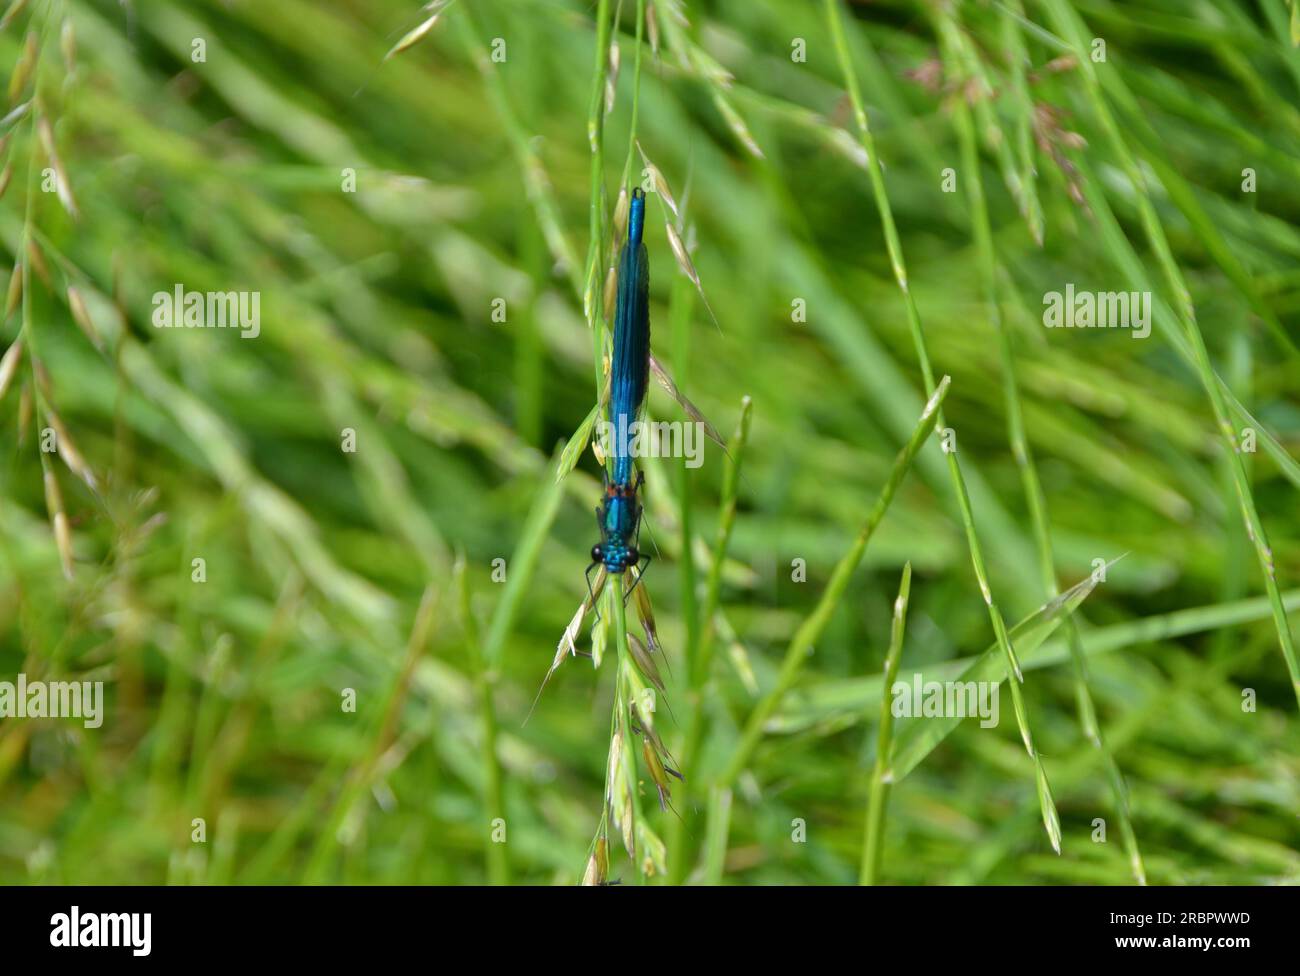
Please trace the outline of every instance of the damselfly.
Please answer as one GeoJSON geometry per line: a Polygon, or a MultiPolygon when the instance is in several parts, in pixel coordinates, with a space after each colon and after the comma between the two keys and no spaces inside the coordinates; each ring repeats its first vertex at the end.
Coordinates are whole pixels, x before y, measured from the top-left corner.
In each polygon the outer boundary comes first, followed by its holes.
{"type": "Polygon", "coordinates": [[[618,264],[618,284],[610,383],[610,428],[612,432],[612,475],[604,471],[604,494],[596,514],[602,541],[591,549],[592,562],[587,569],[589,589],[591,570],[602,565],[608,573],[618,575],[636,566],[634,588],[651,557],[638,549],[642,508],[638,496],[644,476],[634,469],[631,449],[632,425],[636,422],[646,394],[650,364],[650,340],[648,293],[648,254],[643,239],[646,195],[638,186],[631,194],[627,239],[621,251],[618,264]]]}
{"type": "MultiPolygon", "coordinates": [[[[591,549],[592,561],[586,570],[589,597],[580,605],[558,645],[556,656],[539,689],[536,701],[567,652],[576,655],[575,639],[587,613],[594,611],[609,576],[635,569],[635,579],[623,598],[636,594],[636,608],[644,627],[649,651],[660,650],[648,594],[637,586],[651,557],[638,551],[642,508],[639,495],[645,479],[633,465],[632,432],[644,402],[652,363],[649,344],[648,255],[643,239],[646,200],[642,188],[633,188],[630,201],[628,235],[619,255],[617,299],[610,378],[609,411],[613,442],[608,453],[610,466],[602,469],[604,492],[596,512],[601,541],[591,549]],[[591,577],[592,570],[599,568],[594,586],[591,577]]],[[[664,687],[648,655],[639,652],[640,644],[629,640],[629,649],[643,672],[661,692],[664,687]]]]}
{"type": "MultiPolygon", "coordinates": [[[[592,548],[587,574],[588,596],[579,606],[565,630],[537,697],[567,655],[580,655],[575,641],[588,614],[594,612],[608,579],[633,570],[632,584],[622,591],[623,599],[634,598],[636,613],[644,628],[645,643],[628,634],[627,649],[634,666],[660,693],[665,690],[652,655],[662,651],[647,589],[639,585],[651,557],[639,550],[639,534],[643,510],[640,495],[645,480],[634,464],[635,426],[642,411],[651,374],[715,443],[724,444],[714,428],[680,391],[650,353],[648,252],[644,242],[646,199],[643,188],[633,188],[629,200],[627,236],[618,257],[612,357],[609,372],[609,423],[603,428],[612,434],[601,455],[604,491],[596,512],[601,541],[592,548]],[[590,574],[597,569],[594,584],[590,574]]],[[[662,802],[667,802],[667,780],[655,771],[654,777],[662,802]]],[[[652,749],[672,760],[656,739],[652,749]]],[[[591,426],[580,430],[584,447],[591,426]]],[[[679,775],[665,764],[661,768],[672,775],[679,775]]],[[[637,730],[649,724],[637,722],[637,730]]]]}

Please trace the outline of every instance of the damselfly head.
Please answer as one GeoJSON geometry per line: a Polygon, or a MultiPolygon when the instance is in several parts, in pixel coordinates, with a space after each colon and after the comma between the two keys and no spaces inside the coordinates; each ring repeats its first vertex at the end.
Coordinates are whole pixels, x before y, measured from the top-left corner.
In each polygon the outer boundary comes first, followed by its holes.
{"type": "Polygon", "coordinates": [[[622,544],[616,541],[612,542],[607,542],[593,546],[591,553],[593,561],[600,564],[607,573],[617,575],[624,573],[630,567],[637,565],[641,557],[639,552],[634,546],[622,544]]]}

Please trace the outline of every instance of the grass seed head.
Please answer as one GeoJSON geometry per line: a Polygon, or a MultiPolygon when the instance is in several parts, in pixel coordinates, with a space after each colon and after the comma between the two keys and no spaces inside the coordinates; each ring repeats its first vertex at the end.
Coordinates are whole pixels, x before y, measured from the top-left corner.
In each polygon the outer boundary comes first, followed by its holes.
{"type": "Polygon", "coordinates": [[[596,840],[585,871],[582,882],[582,886],[603,886],[607,883],[608,871],[608,847],[606,838],[602,835],[596,840]]]}
{"type": "Polygon", "coordinates": [[[44,485],[47,508],[51,522],[64,576],[70,581],[73,579],[73,557],[70,527],[64,507],[61,492],[53,469],[46,465],[44,473],[44,485]]]}
{"type": "Polygon", "coordinates": [[[84,459],[59,416],[51,411],[49,415],[49,422],[55,433],[59,454],[69,469],[93,491],[98,491],[97,480],[93,471],[84,459]]]}
{"type": "Polygon", "coordinates": [[[528,714],[524,721],[528,721],[551,677],[563,662],[566,656],[577,656],[576,640],[587,614],[591,612],[607,581],[607,570],[601,565],[592,586],[591,593],[580,604],[558,643],[556,653],[550,666],[542,681],[528,714]]]}
{"type": "Polygon", "coordinates": [[[628,633],[627,637],[630,654],[639,672],[660,691],[664,691],[665,687],[653,658],[643,642],[633,634],[628,633]]]}
{"type": "Polygon", "coordinates": [[[617,40],[610,43],[608,66],[605,83],[605,111],[607,115],[612,112],[616,99],[621,57],[617,40]]]}
{"type": "Polygon", "coordinates": [[[632,791],[633,785],[629,782],[628,769],[629,762],[625,762],[624,749],[625,745],[621,731],[616,729],[611,738],[609,756],[608,781],[610,785],[609,803],[611,815],[616,827],[620,830],[628,855],[635,860],[636,854],[634,802],[632,791]]]}
{"type": "Polygon", "coordinates": [[[85,301],[79,290],[73,285],[69,285],[67,289],[67,297],[69,309],[76,323],[94,346],[102,352],[104,348],[103,342],[98,333],[89,314],[85,301]]]}
{"type": "Polygon", "coordinates": [[[719,110],[738,141],[757,159],[765,159],[765,155],[750,131],[744,120],[732,105],[728,99],[718,96],[715,101],[719,110]]]}
{"type": "Polygon", "coordinates": [[[592,627],[591,642],[591,656],[594,669],[599,669],[609,641],[610,629],[607,620],[601,619],[592,627]]]}
{"type": "Polygon", "coordinates": [[[648,172],[654,190],[671,212],[675,220],[680,220],[680,213],[677,203],[669,185],[661,170],[651,161],[638,141],[637,148],[645,167],[648,172]]]}
{"type": "Polygon", "coordinates": [[[12,382],[21,359],[22,349],[22,338],[18,337],[10,346],[0,360],[0,400],[2,400],[12,382]]]}
{"type": "Polygon", "coordinates": [[[669,222],[665,221],[665,226],[671,249],[680,268],[698,289],[702,287],[700,278],[690,258],[685,245],[675,227],[669,222]]]}
{"type": "Polygon", "coordinates": [[[653,55],[657,57],[659,53],[660,39],[657,17],[657,13],[654,0],[648,0],[645,13],[646,21],[646,31],[653,55]]]}
{"type": "Polygon", "coordinates": [[[49,268],[42,251],[33,238],[29,238],[27,244],[27,252],[32,268],[48,288],[52,286],[52,278],[49,268]]]}
{"type": "Polygon", "coordinates": [[[671,794],[667,773],[655,749],[648,738],[643,738],[642,745],[642,752],[646,767],[655,786],[661,811],[666,811],[671,794]]]}
{"type": "Polygon", "coordinates": [[[431,15],[400,39],[387,53],[384,58],[385,61],[412,48],[421,41],[431,32],[450,0],[439,2],[427,5],[423,9],[432,11],[431,15]]]}
{"type": "Polygon", "coordinates": [[[37,34],[33,31],[29,31],[22,51],[11,75],[8,91],[9,105],[15,105],[25,90],[34,70],[39,55],[37,34]]]}
{"type": "Polygon", "coordinates": [[[60,201],[73,219],[77,219],[79,214],[76,202],[71,190],[70,183],[57,151],[51,125],[45,115],[41,114],[37,121],[37,129],[42,148],[54,172],[56,192],[60,201]]]}
{"type": "Polygon", "coordinates": [[[24,118],[31,108],[31,100],[27,100],[11,109],[3,118],[0,118],[0,128],[7,128],[24,118]]]}
{"type": "Polygon", "coordinates": [[[650,651],[661,650],[657,635],[657,629],[649,596],[644,586],[637,586],[634,592],[637,614],[643,625],[650,651]]]}

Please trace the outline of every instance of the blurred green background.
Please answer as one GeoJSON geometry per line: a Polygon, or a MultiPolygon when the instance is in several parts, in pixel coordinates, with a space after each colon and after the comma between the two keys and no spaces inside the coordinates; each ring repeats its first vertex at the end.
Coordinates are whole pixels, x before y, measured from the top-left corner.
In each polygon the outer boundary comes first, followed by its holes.
{"type": "MultiPolygon", "coordinates": [[[[17,281],[0,335],[12,369],[0,407],[0,678],[105,681],[104,726],[50,719],[0,719],[0,881],[8,883],[578,883],[601,818],[616,660],[566,659],[522,724],[585,588],[600,473],[589,452],[556,487],[556,453],[594,405],[593,337],[584,311],[593,225],[609,248],[611,211],[631,159],[638,0],[458,0],[409,48],[384,57],[433,12],[399,0],[33,0],[13,4],[0,38],[7,93],[0,248],[17,281]],[[187,290],[260,292],[261,334],[152,327],[153,294],[187,290]],[[591,126],[604,133],[593,181],[591,126]],[[618,48],[615,78],[597,36],[618,48]]],[[[1123,556],[1074,616],[1024,657],[1026,714],[1060,815],[1061,854],[1053,853],[1006,684],[997,729],[961,722],[891,791],[879,879],[896,883],[1133,883],[1140,869],[1153,884],[1290,883],[1300,879],[1298,703],[1190,328],[1200,329],[1213,368],[1255,426],[1242,457],[1293,631],[1300,602],[1300,354],[1300,61],[1291,6],[1281,1],[858,2],[838,8],[935,375],[952,377],[946,403],[992,592],[1009,627],[1107,561],[1123,556]],[[1077,289],[1155,292],[1152,335],[1042,327],[1044,293],[1077,289]],[[1007,422],[1020,414],[1054,552],[1045,564],[1007,422]],[[1099,749],[1080,725],[1081,687],[1105,737],[1099,749]]],[[[686,395],[729,437],[748,395],[753,411],[705,682],[686,687],[724,488],[725,456],[711,443],[697,471],[670,459],[647,462],[643,548],[659,554],[645,579],[672,670],[656,730],[674,753],[697,711],[704,730],[693,771],[662,813],[643,769],[638,813],[668,851],[648,880],[829,884],[857,880],[891,614],[904,562],[914,571],[900,674],[948,675],[995,642],[940,438],[928,439],[788,691],[773,697],[783,656],[853,541],[918,419],[927,393],[824,4],[653,1],[644,30],[635,139],[675,194],[681,234],[718,327],[673,254],[659,198],[648,209],[653,349],[686,395]],[[764,695],[772,708],[730,794],[729,831],[705,823],[708,797],[764,695]]],[[[640,880],[611,829],[609,878],[640,880]]],[[[652,388],[652,417],[685,419],[674,400],[652,388]]]]}

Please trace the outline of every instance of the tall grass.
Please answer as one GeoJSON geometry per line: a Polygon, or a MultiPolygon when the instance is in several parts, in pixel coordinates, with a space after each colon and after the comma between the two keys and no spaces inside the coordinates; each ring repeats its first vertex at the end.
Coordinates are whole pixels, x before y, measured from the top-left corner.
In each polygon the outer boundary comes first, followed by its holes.
{"type": "MultiPolygon", "coordinates": [[[[1025,1],[984,5],[460,0],[436,12],[399,0],[354,4],[29,0],[2,29],[0,268],[14,298],[0,327],[0,675],[105,681],[106,723],[0,718],[0,879],[8,882],[571,883],[590,881],[848,884],[877,856],[884,883],[1275,883],[1298,878],[1295,652],[1300,419],[1295,396],[1300,66],[1281,4],[1025,1]],[[604,389],[605,291],[618,237],[619,190],[662,177],[651,229],[653,353],[680,389],[729,439],[699,467],[648,459],[644,534],[664,689],[651,716],[632,712],[653,682],[638,666],[640,627],[609,584],[574,640],[602,664],[564,653],[529,721],[523,721],[584,591],[600,465],[586,450],[604,389]],[[1017,715],[991,730],[951,718],[881,722],[900,573],[912,572],[900,676],[1008,682],[1017,715]],[[1042,298],[1062,286],[1154,293],[1153,335],[1042,328],[1042,298]],[[152,327],[152,296],[179,283],[194,291],[260,291],[262,335],[152,327]],[[650,731],[686,774],[660,810],[650,731]],[[917,422],[944,376],[942,415],[917,422]],[[931,430],[952,426],[957,454],[931,430]]],[[[685,409],[655,386],[649,416],[686,421],[685,409]]]]}

